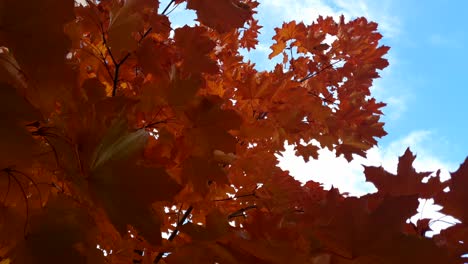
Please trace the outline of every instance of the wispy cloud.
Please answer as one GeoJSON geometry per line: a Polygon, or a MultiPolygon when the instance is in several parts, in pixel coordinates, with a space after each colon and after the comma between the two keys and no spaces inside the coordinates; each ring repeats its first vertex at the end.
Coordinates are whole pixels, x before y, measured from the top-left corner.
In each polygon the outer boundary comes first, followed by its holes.
{"type": "Polygon", "coordinates": [[[326,16],[331,16],[336,19],[343,14],[348,20],[356,17],[364,16],[371,20],[378,22],[381,30],[386,37],[394,37],[398,35],[401,24],[397,17],[391,14],[392,1],[387,0],[379,1],[377,5],[374,1],[366,0],[299,0],[295,1],[275,0],[261,1],[259,13],[261,13],[259,22],[270,23],[268,18],[274,17],[276,21],[291,21],[289,20],[303,21],[306,23],[312,23],[319,15],[326,16]]]}
{"type": "Polygon", "coordinates": [[[290,20],[302,21],[309,24],[315,20],[319,15],[336,17],[337,19],[341,13],[335,10],[332,6],[321,1],[298,0],[298,1],[273,0],[271,1],[260,1],[259,11],[260,17],[260,22],[269,23],[275,23],[279,24],[283,21],[292,21],[290,20]],[[274,17],[274,22],[270,19],[274,17]],[[266,18],[268,19],[261,19],[266,18]]]}
{"type": "Polygon", "coordinates": [[[387,113],[386,116],[391,120],[398,120],[407,109],[407,99],[408,98],[403,95],[393,95],[386,98],[387,107],[385,112],[387,113]]]}
{"type": "Polygon", "coordinates": [[[394,6],[394,2],[389,0],[378,1],[362,0],[333,0],[334,4],[340,9],[343,10],[343,13],[351,17],[356,17],[363,16],[371,20],[379,23],[379,27],[381,32],[388,38],[393,38],[398,36],[400,32],[401,26],[401,22],[396,15],[392,14],[392,10],[394,6]]]}
{"type": "Polygon", "coordinates": [[[395,174],[398,162],[398,157],[402,155],[408,146],[417,156],[414,166],[417,171],[436,171],[441,168],[441,174],[444,180],[448,178],[448,171],[453,171],[457,168],[457,164],[448,163],[437,158],[433,153],[429,146],[431,141],[435,140],[434,134],[428,131],[414,131],[406,136],[392,142],[385,147],[375,147],[369,150],[367,154],[367,158],[357,157],[351,162],[347,162],[343,157],[336,157],[334,153],[326,149],[319,150],[319,160],[312,160],[306,163],[301,157],[296,157],[294,154],[293,146],[287,146],[283,156],[279,158],[279,166],[285,170],[289,170],[292,176],[303,182],[313,180],[324,184],[326,188],[333,186],[340,189],[343,192],[348,192],[352,195],[361,195],[371,192],[376,191],[372,184],[365,182],[364,169],[362,165],[373,166],[382,166],[387,170],[395,174]]]}
{"type": "Polygon", "coordinates": [[[437,33],[433,33],[428,37],[428,41],[431,45],[444,48],[459,48],[463,46],[461,41],[454,36],[446,34],[437,33]]]}

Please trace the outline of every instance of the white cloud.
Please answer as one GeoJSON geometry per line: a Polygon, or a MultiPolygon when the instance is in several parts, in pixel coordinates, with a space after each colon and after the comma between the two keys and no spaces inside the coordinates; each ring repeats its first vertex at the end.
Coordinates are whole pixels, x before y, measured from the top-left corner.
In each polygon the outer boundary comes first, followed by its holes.
{"type": "Polygon", "coordinates": [[[396,173],[398,159],[409,146],[417,156],[414,166],[417,171],[436,171],[441,168],[441,174],[445,180],[448,178],[448,171],[454,171],[459,165],[443,161],[434,155],[430,148],[431,142],[437,140],[434,134],[428,131],[414,131],[406,136],[391,143],[384,147],[374,147],[367,152],[367,158],[357,157],[352,161],[348,163],[343,157],[335,157],[334,153],[325,149],[319,151],[319,160],[312,160],[307,163],[300,157],[296,157],[294,154],[293,146],[287,146],[283,156],[279,158],[279,166],[284,169],[290,171],[291,175],[302,182],[312,180],[323,183],[327,189],[332,185],[338,188],[343,192],[348,192],[353,195],[361,195],[375,190],[372,184],[365,182],[364,169],[362,165],[373,166],[382,166],[390,172],[396,173]]]}
{"type": "Polygon", "coordinates": [[[259,11],[260,17],[260,23],[269,23],[269,21],[263,21],[273,18],[279,23],[292,20],[303,21],[306,23],[310,23],[316,19],[319,15],[326,16],[333,16],[336,20],[342,13],[348,19],[363,16],[379,23],[380,29],[386,37],[394,37],[398,35],[400,27],[400,22],[396,16],[391,14],[392,1],[388,0],[374,2],[376,1],[364,0],[300,0],[295,1],[275,0],[260,1],[259,11]]]}
{"type": "Polygon", "coordinates": [[[438,212],[442,207],[438,205],[434,204],[434,200],[432,199],[426,200],[420,199],[420,204],[417,210],[418,214],[414,215],[410,220],[414,223],[420,219],[426,219],[424,218],[432,219],[429,225],[432,230],[426,233],[427,236],[431,236],[438,233],[442,230],[447,228],[459,222],[458,220],[450,216],[442,214],[443,213],[438,212]]]}
{"type": "Polygon", "coordinates": [[[272,0],[274,1],[260,1],[259,11],[260,17],[260,23],[267,23],[276,22],[277,25],[285,21],[292,21],[290,20],[303,21],[310,24],[320,15],[327,16],[331,16],[337,19],[341,13],[334,10],[330,5],[320,1],[301,0],[295,1],[272,0]],[[270,20],[268,21],[262,21],[264,18],[270,20]],[[275,21],[270,21],[273,17],[275,21]]]}
{"type": "Polygon", "coordinates": [[[396,120],[400,118],[403,113],[407,110],[407,98],[403,96],[391,96],[386,99],[387,105],[389,107],[393,109],[389,111],[387,111],[388,115],[387,115],[390,119],[391,120],[396,120]]]}
{"type": "Polygon", "coordinates": [[[336,0],[332,1],[341,9],[344,10],[344,14],[352,17],[356,17],[363,16],[371,20],[379,23],[379,29],[383,34],[386,38],[392,38],[398,36],[401,27],[401,23],[397,16],[392,14],[392,1],[388,0],[379,1],[361,0],[336,0]]]}
{"type": "Polygon", "coordinates": [[[322,183],[327,190],[332,186],[337,187],[342,192],[348,192],[353,195],[361,195],[375,190],[372,184],[366,183],[363,173],[363,168],[360,162],[356,160],[349,163],[342,157],[337,158],[333,152],[325,149],[319,151],[319,160],[311,160],[306,163],[302,157],[296,157],[294,154],[293,146],[288,145],[285,152],[283,152],[283,157],[279,157],[279,167],[290,172],[291,175],[301,182],[306,182],[310,180],[322,183]]]}
{"type": "MultiPolygon", "coordinates": [[[[291,175],[301,182],[305,182],[311,180],[322,183],[327,190],[332,186],[338,188],[342,192],[347,192],[354,196],[360,196],[376,190],[372,183],[365,182],[364,169],[362,165],[373,166],[381,166],[391,173],[396,173],[398,162],[398,157],[402,155],[408,146],[417,156],[413,165],[417,171],[434,172],[440,169],[442,181],[449,178],[449,171],[454,171],[458,168],[458,164],[450,163],[441,160],[432,152],[431,148],[432,142],[438,140],[437,136],[433,132],[421,130],[413,132],[404,137],[394,141],[384,147],[375,147],[369,150],[367,154],[367,158],[357,157],[349,163],[342,157],[337,158],[333,152],[325,149],[319,151],[320,156],[318,160],[312,160],[307,163],[301,158],[294,155],[293,146],[287,146],[285,151],[283,157],[279,157],[279,166],[285,170],[289,170],[291,175]]],[[[432,235],[449,226],[457,222],[457,220],[449,216],[444,215],[438,212],[441,207],[433,203],[433,200],[421,201],[418,211],[418,213],[410,219],[414,222],[419,219],[428,218],[433,219],[430,226],[434,232],[428,232],[428,235],[432,235]]]]}

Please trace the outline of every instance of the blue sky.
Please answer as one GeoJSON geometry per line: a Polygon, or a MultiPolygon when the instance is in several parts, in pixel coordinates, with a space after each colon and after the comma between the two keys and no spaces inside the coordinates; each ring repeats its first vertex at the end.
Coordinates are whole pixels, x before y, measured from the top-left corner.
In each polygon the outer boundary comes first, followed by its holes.
{"type": "MultiPolygon", "coordinates": [[[[395,121],[388,117],[386,124],[389,136],[381,141],[383,146],[401,135],[408,134],[416,130],[424,130],[432,133],[427,143],[427,148],[433,151],[439,158],[448,162],[461,163],[468,153],[468,132],[466,99],[468,94],[465,78],[466,74],[464,64],[468,58],[465,45],[468,40],[468,32],[466,28],[466,10],[468,2],[464,1],[426,1],[422,6],[420,1],[412,1],[392,1],[394,6],[389,8],[389,12],[399,22],[397,35],[386,38],[385,43],[391,46],[390,61],[392,65],[388,74],[384,74],[381,83],[387,91],[382,94],[384,100],[389,96],[402,96],[404,111],[395,121]]],[[[386,112],[393,110],[391,105],[386,112]]]]}
{"type": "MultiPolygon", "coordinates": [[[[468,96],[465,74],[464,62],[468,61],[468,56],[464,46],[468,39],[465,19],[468,1],[440,1],[388,0],[375,1],[369,0],[260,0],[260,6],[256,17],[262,26],[260,44],[255,51],[243,54],[256,63],[259,69],[271,69],[276,62],[268,60],[274,27],[280,26],[284,21],[299,20],[310,23],[319,15],[337,17],[342,14],[349,19],[362,16],[379,23],[379,29],[384,36],[382,44],[389,45],[391,49],[387,57],[391,65],[381,73],[382,78],[375,82],[373,93],[376,98],[388,104],[384,111],[385,128],[389,134],[379,141],[379,146],[370,150],[366,160],[359,158],[350,163],[341,158],[334,158],[333,152],[321,151],[319,160],[306,163],[300,158],[293,157],[291,150],[286,151],[284,158],[280,159],[280,166],[288,170],[297,178],[304,181],[311,179],[323,182],[328,186],[333,184],[342,190],[357,194],[362,194],[373,189],[371,185],[364,183],[362,164],[382,166],[391,171],[395,171],[398,157],[408,146],[418,155],[415,165],[418,170],[431,171],[442,169],[447,177],[447,171],[455,171],[468,154],[468,126],[467,121],[468,108],[466,100],[468,96]]],[[[169,15],[174,26],[181,26],[185,24],[194,24],[194,14],[181,5],[169,15]]],[[[162,8],[170,1],[161,1],[162,8]]]]}

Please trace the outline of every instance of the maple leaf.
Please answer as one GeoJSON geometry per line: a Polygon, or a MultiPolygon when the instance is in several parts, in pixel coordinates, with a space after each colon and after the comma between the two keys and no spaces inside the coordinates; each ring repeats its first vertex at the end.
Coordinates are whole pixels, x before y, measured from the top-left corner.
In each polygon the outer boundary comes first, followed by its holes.
{"type": "Polygon", "coordinates": [[[146,143],[148,135],[146,131],[142,129],[130,132],[127,131],[127,123],[123,120],[116,120],[112,126],[108,130],[102,139],[101,142],[95,150],[91,164],[91,170],[97,169],[101,166],[104,166],[108,162],[117,161],[132,157],[133,154],[141,150],[146,143]]]}
{"type": "Polygon", "coordinates": [[[468,159],[466,159],[460,166],[456,172],[450,173],[451,178],[448,181],[447,187],[449,187],[449,191],[447,192],[440,191],[435,197],[435,202],[443,206],[442,211],[459,219],[466,223],[468,219],[468,214],[465,206],[465,202],[468,197],[466,190],[466,186],[468,186],[468,159]]]}
{"type": "Polygon", "coordinates": [[[223,216],[223,215],[220,211],[214,210],[206,215],[206,227],[201,226],[193,223],[187,223],[180,227],[181,232],[185,233],[191,237],[191,239],[198,241],[210,241],[218,239],[224,235],[228,234],[230,227],[227,221],[227,216],[223,216]]]}
{"type": "Polygon", "coordinates": [[[239,233],[228,245],[229,250],[236,253],[235,255],[241,263],[283,263],[287,262],[298,263],[306,263],[307,257],[307,251],[311,249],[314,250],[314,246],[302,241],[303,235],[295,229],[293,223],[288,223],[283,214],[272,214],[256,211],[249,213],[249,217],[244,224],[246,233],[239,233]]]}
{"type": "Polygon", "coordinates": [[[26,77],[20,67],[18,63],[14,57],[9,50],[5,47],[0,47],[0,78],[3,80],[8,80],[8,83],[16,87],[18,86],[24,89],[27,85],[26,82],[26,77]]]}
{"type": "Polygon", "coordinates": [[[282,54],[284,59],[270,71],[260,71],[242,56],[242,48],[253,49],[257,46],[260,27],[253,16],[259,3],[255,0],[186,0],[188,8],[196,11],[198,24],[174,29],[166,12],[185,0],[173,0],[158,14],[159,0],[90,0],[78,5],[71,0],[0,0],[0,8],[0,227],[0,263],[248,263],[464,263],[461,255],[467,252],[466,175],[468,160],[445,182],[413,168],[415,157],[408,149],[400,159],[396,176],[379,167],[365,167],[366,179],[376,185],[378,192],[357,198],[333,188],[326,190],[314,180],[303,184],[278,167],[277,154],[283,152],[286,140],[306,160],[317,157],[318,144],[351,161],[354,154],[364,156],[386,133],[380,120],[384,104],[373,99],[370,88],[388,62],[384,57],[390,48],[378,44],[382,38],[375,23],[363,18],[349,20],[319,17],[311,24],[291,21],[276,29],[270,58],[282,54]],[[406,222],[415,212],[419,198],[432,198],[444,207],[442,211],[463,221],[430,238],[424,236],[434,220],[422,219],[413,225],[406,222]],[[317,146],[303,143],[317,141],[317,146]]]}
{"type": "MultiPolygon", "coordinates": [[[[455,258],[449,256],[446,249],[438,247],[428,238],[422,238],[415,236],[398,236],[392,243],[387,245],[388,247],[384,249],[377,249],[378,255],[379,253],[378,263],[416,263],[420,262],[429,263],[458,263],[455,258]]],[[[359,257],[357,261],[363,261],[365,260],[359,257]]],[[[375,263],[376,259],[369,263],[375,263]]]]}
{"type": "Polygon", "coordinates": [[[109,37],[108,42],[110,48],[114,50],[119,55],[122,51],[125,52],[131,51],[137,47],[137,40],[133,37],[132,33],[140,31],[143,27],[143,21],[142,16],[138,10],[139,6],[137,5],[142,1],[131,0],[129,1],[125,1],[122,7],[111,13],[111,19],[109,24],[108,33],[109,37]]]}
{"type": "Polygon", "coordinates": [[[264,179],[262,187],[258,188],[255,193],[255,194],[259,199],[258,203],[266,207],[270,211],[274,212],[277,211],[289,210],[292,208],[300,206],[302,204],[303,200],[307,199],[305,194],[302,188],[300,188],[300,183],[289,175],[288,173],[275,173],[269,176],[264,179]]]}
{"type": "Polygon", "coordinates": [[[25,219],[24,214],[17,210],[20,208],[10,207],[4,207],[2,206],[0,210],[0,254],[3,255],[7,252],[11,251],[14,246],[16,246],[17,241],[17,237],[24,235],[24,223],[25,219]]]}
{"type": "Polygon", "coordinates": [[[186,160],[181,164],[182,168],[181,176],[184,183],[190,183],[193,187],[195,191],[203,196],[207,194],[209,186],[213,181],[219,184],[228,184],[228,180],[226,174],[222,170],[216,163],[210,162],[198,157],[193,157],[186,160]],[[199,173],[202,172],[202,174],[199,173]]]}
{"type": "Polygon", "coordinates": [[[180,47],[181,51],[181,56],[183,59],[183,69],[194,74],[201,72],[212,73],[217,73],[218,68],[215,62],[209,58],[209,52],[211,52],[215,46],[215,43],[206,36],[206,30],[199,27],[192,28],[185,25],[184,27],[176,29],[174,38],[176,46],[180,47]]]}
{"type": "Polygon", "coordinates": [[[310,144],[305,145],[299,144],[295,146],[296,152],[298,155],[302,156],[305,162],[308,162],[310,157],[315,158],[313,159],[318,159],[318,152],[319,148],[317,146],[310,144]]]}
{"type": "Polygon", "coordinates": [[[386,171],[381,167],[369,167],[365,166],[364,172],[366,177],[366,180],[372,182],[379,190],[379,194],[383,195],[387,194],[394,195],[409,195],[418,194],[422,198],[431,198],[438,192],[445,188],[445,184],[441,183],[439,177],[430,177],[427,183],[423,183],[422,180],[430,175],[430,172],[416,172],[412,165],[416,157],[408,148],[405,152],[404,155],[399,158],[399,161],[396,176],[386,171]]]}
{"type": "Polygon", "coordinates": [[[15,88],[5,83],[0,83],[0,95],[2,102],[0,105],[0,117],[2,120],[2,125],[0,128],[0,148],[3,150],[0,153],[0,167],[4,168],[12,166],[31,162],[32,155],[39,150],[37,143],[33,138],[32,134],[27,129],[26,124],[32,122],[42,120],[40,112],[29,103],[24,97],[20,96],[15,88]]]}
{"type": "MultiPolygon", "coordinates": [[[[303,23],[296,24],[296,21],[292,21],[288,23],[284,23],[281,28],[275,28],[276,34],[273,38],[276,42],[271,47],[272,51],[273,52],[268,55],[270,59],[276,56],[282,52],[286,47],[286,42],[289,40],[297,38],[301,35],[305,34],[305,27],[303,23]]],[[[295,43],[290,44],[294,45],[295,43]]]]}
{"type": "Polygon", "coordinates": [[[88,260],[96,263],[100,263],[104,260],[103,256],[96,247],[93,240],[87,235],[93,233],[93,221],[85,209],[81,208],[70,198],[62,195],[58,195],[50,199],[44,209],[39,212],[35,212],[31,220],[31,227],[28,234],[24,240],[13,249],[12,258],[15,263],[82,263],[88,260]]]}
{"type": "Polygon", "coordinates": [[[34,0],[22,1],[6,0],[1,3],[0,17],[2,17],[0,24],[0,46],[6,46],[14,54],[16,59],[22,70],[28,77],[29,81],[35,82],[37,94],[33,97],[35,105],[41,105],[45,107],[43,110],[51,111],[55,103],[59,96],[63,97],[70,86],[67,83],[73,79],[73,72],[67,67],[63,67],[68,49],[71,43],[63,30],[64,25],[75,18],[73,13],[74,1],[70,0],[47,0],[39,2],[34,0]],[[54,46],[49,44],[54,42],[54,46]]]}
{"type": "Polygon", "coordinates": [[[94,155],[94,160],[91,164],[91,174],[90,184],[98,203],[102,204],[112,222],[121,234],[126,234],[128,225],[132,225],[149,241],[154,244],[162,243],[160,230],[161,221],[151,210],[151,204],[157,201],[168,201],[180,191],[180,187],[166,172],[163,168],[146,166],[138,163],[135,159],[141,152],[146,143],[148,133],[142,129],[128,133],[126,124],[118,121],[109,130],[102,140],[94,155]],[[154,191],[161,186],[165,186],[165,190],[161,192],[154,191]]]}
{"type": "Polygon", "coordinates": [[[324,243],[325,247],[345,258],[351,259],[374,254],[380,245],[387,247],[393,243],[394,236],[403,230],[406,219],[413,215],[418,205],[417,196],[387,197],[378,201],[374,208],[369,208],[367,204],[369,200],[375,198],[372,196],[366,196],[360,199],[349,198],[337,204],[337,208],[322,217],[327,217],[323,220],[331,222],[324,226],[319,225],[314,234],[324,243]]]}
{"type": "Polygon", "coordinates": [[[95,78],[89,78],[91,79],[86,79],[82,85],[82,89],[85,91],[86,95],[87,98],[90,103],[96,103],[100,101],[101,100],[105,99],[106,95],[105,85],[100,82],[99,79],[95,78]]]}
{"type": "Polygon", "coordinates": [[[243,26],[246,21],[252,17],[252,11],[249,5],[247,5],[240,1],[236,0],[220,0],[215,3],[208,0],[187,0],[187,8],[195,10],[197,12],[198,20],[203,24],[215,29],[220,33],[224,33],[243,26]]]}
{"type": "Polygon", "coordinates": [[[433,230],[430,228],[431,220],[433,219],[425,218],[423,219],[419,219],[415,222],[417,223],[410,223],[407,227],[406,233],[410,234],[414,234],[422,236],[425,236],[425,233],[433,230]]]}
{"type": "Polygon", "coordinates": [[[238,129],[242,121],[240,117],[235,111],[226,109],[221,109],[220,98],[212,97],[204,97],[200,98],[197,98],[197,104],[186,112],[187,118],[191,121],[192,125],[186,130],[187,136],[185,139],[187,145],[192,147],[193,156],[206,157],[212,157],[215,150],[219,150],[228,153],[235,153],[237,141],[234,136],[230,134],[230,130],[238,129]]]}
{"type": "Polygon", "coordinates": [[[178,263],[185,262],[188,256],[190,256],[191,261],[198,263],[217,262],[227,263],[232,264],[239,263],[233,255],[227,250],[223,246],[216,243],[194,243],[182,246],[175,252],[168,257],[165,261],[167,263],[178,263]]]}
{"type": "Polygon", "coordinates": [[[464,255],[467,249],[466,243],[468,235],[468,229],[466,224],[462,223],[451,226],[446,229],[440,231],[440,233],[434,236],[434,241],[439,247],[443,247],[449,249],[450,256],[458,260],[457,263],[462,263],[464,260],[463,254],[464,255]]]}
{"type": "Polygon", "coordinates": [[[161,234],[160,229],[161,221],[158,215],[153,213],[151,208],[151,204],[158,201],[168,201],[180,191],[180,187],[163,169],[134,164],[133,162],[118,163],[120,164],[109,164],[106,168],[102,168],[95,172],[91,180],[91,187],[95,196],[97,197],[97,203],[102,205],[111,221],[119,232],[123,235],[127,233],[127,225],[130,225],[137,229],[145,239],[156,245],[161,243],[161,234]],[[160,186],[165,186],[165,189],[158,191],[160,186]]]}
{"type": "Polygon", "coordinates": [[[161,43],[155,42],[149,38],[142,41],[136,52],[137,58],[142,71],[145,73],[150,73],[156,76],[166,74],[173,69],[169,68],[174,62],[176,60],[173,58],[175,51],[171,49],[165,45],[161,43]]]}
{"type": "Polygon", "coordinates": [[[259,30],[263,27],[257,24],[259,23],[255,20],[248,20],[249,28],[244,30],[241,38],[240,41],[241,46],[245,48],[249,51],[254,48],[258,43],[258,39],[257,39],[259,32],[259,30]]]}

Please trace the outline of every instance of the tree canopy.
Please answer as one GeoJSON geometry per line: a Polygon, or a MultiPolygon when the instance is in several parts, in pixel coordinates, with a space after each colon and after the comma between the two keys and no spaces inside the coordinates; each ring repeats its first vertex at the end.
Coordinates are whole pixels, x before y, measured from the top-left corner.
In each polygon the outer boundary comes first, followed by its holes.
{"type": "Polygon", "coordinates": [[[319,148],[326,148],[350,160],[356,155],[364,156],[385,133],[381,120],[383,104],[372,97],[369,88],[388,63],[384,56],[390,48],[379,44],[382,36],[377,30],[377,24],[362,17],[350,20],[320,17],[313,23],[287,22],[277,29],[269,58],[281,56],[283,60],[270,71],[260,71],[239,52],[256,48],[260,26],[254,16],[259,3],[255,0],[173,0],[164,9],[156,0],[87,0],[85,5],[69,0],[0,0],[0,236],[0,263],[266,263],[354,264],[375,263],[463,263],[462,255],[468,252],[467,234],[468,166],[466,162],[444,182],[429,172],[418,172],[411,166],[416,157],[409,149],[400,157],[397,174],[393,175],[380,167],[365,167],[365,178],[377,187],[378,192],[360,197],[349,197],[336,189],[324,190],[319,183],[312,181],[302,184],[278,167],[277,154],[284,150],[284,142],[294,145],[296,154],[306,159],[317,158],[319,148]],[[432,237],[425,236],[431,225],[431,219],[421,219],[415,224],[406,220],[416,213],[419,198],[432,198],[443,207],[442,211],[462,221],[432,237]],[[167,8],[183,2],[197,14],[197,25],[175,28],[168,19],[167,8]]]}

